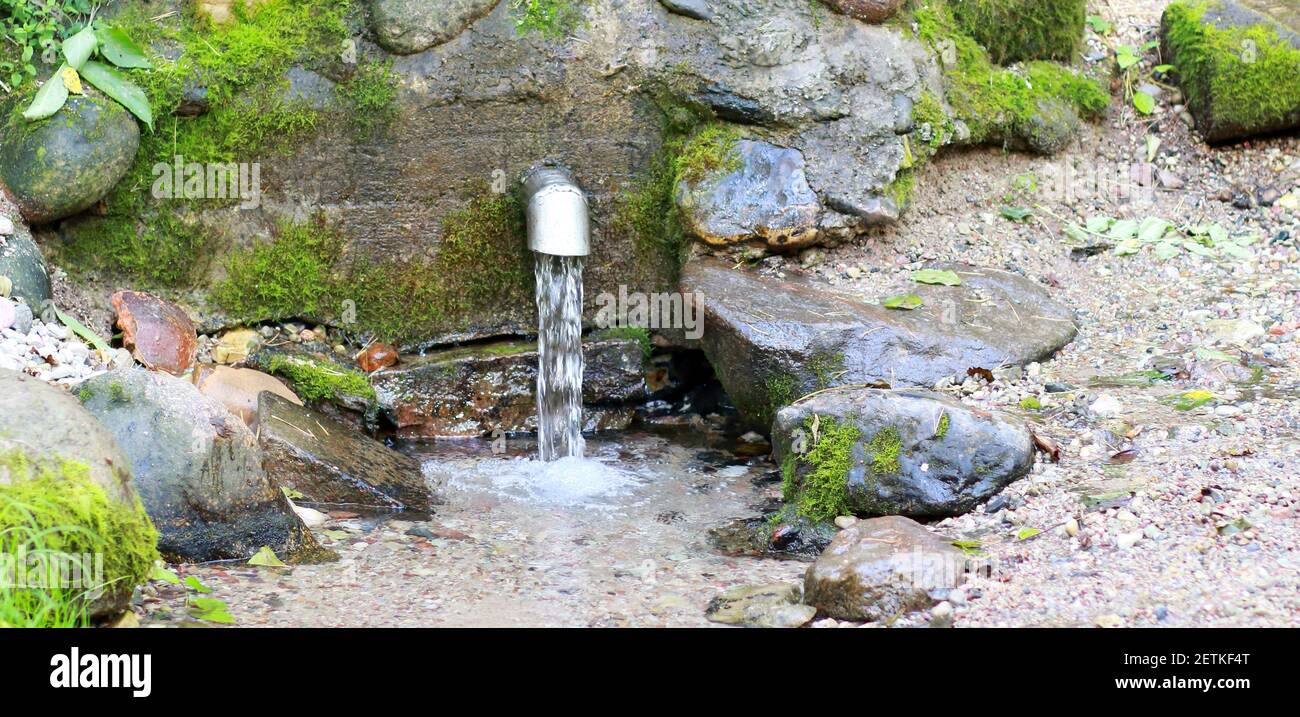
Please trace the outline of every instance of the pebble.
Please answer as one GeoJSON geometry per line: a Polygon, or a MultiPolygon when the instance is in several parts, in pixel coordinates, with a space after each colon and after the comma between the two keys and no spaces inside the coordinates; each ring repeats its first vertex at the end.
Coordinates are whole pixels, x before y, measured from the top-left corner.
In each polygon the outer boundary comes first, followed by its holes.
{"type": "Polygon", "coordinates": [[[854,526],[859,520],[853,516],[838,516],[833,520],[836,526],[842,529],[848,529],[854,526]]]}
{"type": "Polygon", "coordinates": [[[1118,398],[1108,394],[1104,394],[1093,401],[1089,408],[1094,415],[1101,417],[1109,417],[1117,415],[1123,411],[1123,405],[1118,398]]]}
{"type": "Polygon", "coordinates": [[[1117,536],[1116,543],[1119,549],[1126,550],[1136,545],[1143,537],[1143,533],[1138,531],[1122,533],[1117,536]]]}
{"type": "Polygon", "coordinates": [[[0,214],[0,236],[5,236],[12,235],[15,229],[13,221],[8,217],[0,214]]]}

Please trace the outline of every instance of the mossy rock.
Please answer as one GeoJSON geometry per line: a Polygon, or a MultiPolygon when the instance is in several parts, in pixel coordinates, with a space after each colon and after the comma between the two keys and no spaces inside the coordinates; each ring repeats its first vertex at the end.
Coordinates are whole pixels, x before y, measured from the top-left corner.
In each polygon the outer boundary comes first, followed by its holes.
{"type": "Polygon", "coordinates": [[[1166,59],[1176,66],[1188,107],[1197,121],[1197,129],[1208,143],[1222,143],[1250,136],[1288,130],[1300,126],[1300,35],[1300,3],[1295,0],[1213,1],[1175,2],[1164,12],[1161,31],[1166,59]]]}
{"type": "Polygon", "coordinates": [[[102,97],[88,95],[70,97],[62,109],[47,119],[30,121],[21,116],[30,99],[25,97],[11,104],[0,143],[0,177],[12,192],[25,219],[32,224],[44,224],[77,214],[104,198],[130,169],[139,146],[140,132],[135,119],[118,103],[102,97]]]}
{"type": "Polygon", "coordinates": [[[1033,441],[1028,429],[1004,416],[974,411],[953,400],[929,392],[848,388],[821,393],[781,410],[773,427],[774,454],[782,467],[785,499],[801,515],[815,521],[828,521],[842,515],[873,516],[901,515],[924,519],[964,514],[1028,473],[1035,459],[1033,441]]]}
{"type": "Polygon", "coordinates": [[[13,554],[21,544],[30,554],[35,546],[71,555],[101,556],[105,589],[100,593],[91,589],[85,617],[108,616],[124,610],[135,586],[147,581],[157,556],[157,534],[133,487],[130,464],[112,435],[67,392],[28,376],[0,368],[0,551],[13,554]]]}
{"type": "Polygon", "coordinates": [[[981,43],[988,51],[993,62],[1004,65],[1031,60],[1071,61],[1081,44],[1086,16],[1086,0],[960,0],[951,4],[953,13],[963,31],[981,43]]]}

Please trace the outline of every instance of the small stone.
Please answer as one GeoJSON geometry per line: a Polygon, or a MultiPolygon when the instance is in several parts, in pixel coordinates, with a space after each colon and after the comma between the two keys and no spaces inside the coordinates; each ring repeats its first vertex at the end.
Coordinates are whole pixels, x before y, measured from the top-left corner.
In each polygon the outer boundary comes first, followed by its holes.
{"type": "Polygon", "coordinates": [[[5,236],[12,235],[15,229],[13,221],[8,216],[0,215],[0,236],[5,236]]]}
{"type": "Polygon", "coordinates": [[[1066,533],[1071,537],[1077,537],[1080,530],[1080,526],[1078,520],[1073,518],[1066,522],[1065,527],[1066,533]]]}
{"type": "Polygon", "coordinates": [[[931,610],[931,625],[938,627],[945,627],[951,624],[954,611],[952,604],[946,601],[937,604],[931,610]]]}
{"type": "Polygon", "coordinates": [[[836,526],[842,529],[848,529],[854,526],[859,520],[854,516],[839,516],[835,518],[834,522],[836,526]]]}
{"type": "Polygon", "coordinates": [[[1123,626],[1124,622],[1122,618],[1118,615],[1112,614],[1105,614],[1097,617],[1094,621],[1097,627],[1104,628],[1118,628],[1123,626]]]}
{"type": "Polygon", "coordinates": [[[390,346],[379,342],[373,342],[355,358],[363,371],[370,373],[395,365],[398,360],[398,352],[390,346]]]}
{"type": "Polygon", "coordinates": [[[6,329],[12,327],[16,320],[16,310],[14,304],[7,299],[0,298],[0,329],[6,329]]]}
{"type": "Polygon", "coordinates": [[[221,336],[217,345],[213,350],[213,359],[220,364],[234,364],[246,360],[252,347],[258,339],[258,333],[251,329],[237,329],[226,333],[221,336]]]}
{"type": "Polygon", "coordinates": [[[34,320],[33,313],[30,307],[23,303],[15,304],[15,319],[12,328],[19,333],[25,335],[30,333],[32,329],[34,320]]]}
{"type": "Polygon", "coordinates": [[[12,280],[6,276],[0,276],[0,297],[7,298],[11,296],[13,288],[12,280]]]}
{"type": "Polygon", "coordinates": [[[1108,394],[1104,394],[1096,399],[1089,407],[1090,411],[1095,415],[1099,417],[1108,417],[1117,415],[1123,411],[1123,404],[1116,398],[1108,394]]]}
{"type": "Polygon", "coordinates": [[[1116,540],[1117,547],[1122,550],[1126,550],[1133,547],[1141,540],[1143,536],[1142,532],[1136,531],[1133,532],[1121,533],[1116,540]]]}
{"type": "Polygon", "coordinates": [[[1146,526],[1143,530],[1143,535],[1148,539],[1154,540],[1160,537],[1160,530],[1155,525],[1151,524],[1146,526]]]}
{"type": "Polygon", "coordinates": [[[706,0],[660,0],[660,2],[669,12],[693,19],[705,21],[709,20],[714,16],[706,0]]]}

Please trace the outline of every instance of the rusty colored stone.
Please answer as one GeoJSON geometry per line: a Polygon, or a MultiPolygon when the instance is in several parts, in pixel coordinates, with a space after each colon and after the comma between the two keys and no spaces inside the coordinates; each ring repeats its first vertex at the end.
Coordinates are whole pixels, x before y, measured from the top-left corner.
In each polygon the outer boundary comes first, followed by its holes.
{"type": "Polygon", "coordinates": [[[357,362],[364,372],[370,373],[396,364],[398,360],[398,352],[392,347],[382,343],[376,342],[371,344],[357,356],[357,362]]]}
{"type": "Polygon", "coordinates": [[[893,17],[903,5],[904,0],[827,0],[827,4],[835,10],[841,13],[867,22],[878,23],[893,17]]]}
{"type": "Polygon", "coordinates": [[[131,291],[120,291],[112,295],[111,302],[115,310],[117,326],[122,330],[124,346],[131,351],[133,356],[148,368],[178,375],[183,374],[193,366],[197,358],[198,341],[194,325],[186,312],[176,305],[146,293],[131,291]]]}

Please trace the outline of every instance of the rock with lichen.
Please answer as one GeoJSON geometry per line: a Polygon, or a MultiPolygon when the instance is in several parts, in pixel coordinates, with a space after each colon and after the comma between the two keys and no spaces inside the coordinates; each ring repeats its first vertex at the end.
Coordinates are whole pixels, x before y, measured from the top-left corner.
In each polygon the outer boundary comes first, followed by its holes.
{"type": "Polygon", "coordinates": [[[1300,127],[1300,15],[1300,4],[1283,0],[1219,0],[1190,2],[1183,0],[1167,6],[1162,19],[1161,34],[1166,61],[1176,66],[1180,84],[1199,132],[1209,143],[1218,143],[1300,127]]]}
{"type": "Polygon", "coordinates": [[[1036,455],[1029,429],[1005,416],[969,408],[952,399],[928,392],[855,388],[829,390],[780,410],[773,427],[774,456],[782,467],[784,497],[801,515],[824,522],[846,514],[862,517],[890,515],[930,518],[964,514],[1028,473],[1036,455]]]}
{"type": "Polygon", "coordinates": [[[384,48],[394,53],[403,55],[417,53],[453,39],[467,28],[470,24],[488,13],[499,4],[498,0],[445,0],[435,3],[419,0],[371,0],[371,25],[378,41],[384,48]]]}

